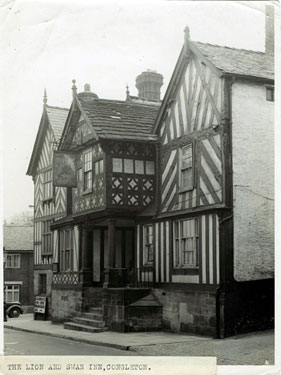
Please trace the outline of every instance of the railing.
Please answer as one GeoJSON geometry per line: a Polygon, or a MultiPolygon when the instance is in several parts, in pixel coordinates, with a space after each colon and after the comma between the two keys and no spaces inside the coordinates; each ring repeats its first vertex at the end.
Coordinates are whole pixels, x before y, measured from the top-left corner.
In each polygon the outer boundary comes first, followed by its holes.
{"type": "Polygon", "coordinates": [[[64,272],[62,273],[54,273],[53,276],[53,284],[68,285],[77,285],[79,281],[79,276],[78,272],[64,272]]]}

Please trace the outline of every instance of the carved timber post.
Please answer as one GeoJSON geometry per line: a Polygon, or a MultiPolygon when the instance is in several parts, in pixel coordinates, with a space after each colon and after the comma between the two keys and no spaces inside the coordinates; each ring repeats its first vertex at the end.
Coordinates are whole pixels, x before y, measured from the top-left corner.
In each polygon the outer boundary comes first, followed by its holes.
{"type": "Polygon", "coordinates": [[[81,253],[80,274],[80,282],[84,284],[88,284],[91,283],[92,277],[92,273],[90,265],[90,260],[91,258],[89,242],[88,237],[89,233],[87,228],[83,226],[82,225],[79,229],[80,239],[79,243],[80,245],[81,253]]]}

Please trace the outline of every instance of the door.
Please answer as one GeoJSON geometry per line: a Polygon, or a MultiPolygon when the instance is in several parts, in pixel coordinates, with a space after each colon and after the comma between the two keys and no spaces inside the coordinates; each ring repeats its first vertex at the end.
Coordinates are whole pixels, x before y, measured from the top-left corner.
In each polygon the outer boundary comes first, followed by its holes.
{"type": "MultiPolygon", "coordinates": [[[[129,273],[134,267],[134,228],[118,228],[117,226],[115,234],[115,259],[114,263],[116,268],[123,269],[127,269],[129,273]]],[[[104,269],[108,268],[108,230],[105,228],[95,228],[93,231],[93,282],[99,284],[104,282],[104,269]]]]}

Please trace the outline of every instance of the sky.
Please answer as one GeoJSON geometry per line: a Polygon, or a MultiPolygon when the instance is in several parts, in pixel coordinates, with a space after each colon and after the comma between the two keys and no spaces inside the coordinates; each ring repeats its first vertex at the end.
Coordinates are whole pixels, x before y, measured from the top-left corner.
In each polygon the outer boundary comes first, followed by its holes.
{"type": "Polygon", "coordinates": [[[85,83],[90,83],[92,91],[102,98],[124,100],[126,87],[128,83],[131,95],[137,95],[135,84],[135,76],[148,69],[156,70],[164,76],[164,84],[161,91],[163,97],[183,43],[185,25],[189,26],[192,40],[233,47],[264,51],[264,25],[263,2],[253,2],[252,6],[244,6],[242,2],[226,1],[144,1],[103,1],[39,0],[17,1],[1,0],[0,13],[1,36],[0,45],[1,62],[0,71],[1,84],[0,93],[0,100],[2,179],[3,218],[9,220],[14,214],[33,209],[28,207],[33,204],[33,185],[32,178],[26,174],[42,113],[44,87],[47,91],[48,104],[70,108],[72,79],[76,79],[77,92],[82,91],[85,83]]]}

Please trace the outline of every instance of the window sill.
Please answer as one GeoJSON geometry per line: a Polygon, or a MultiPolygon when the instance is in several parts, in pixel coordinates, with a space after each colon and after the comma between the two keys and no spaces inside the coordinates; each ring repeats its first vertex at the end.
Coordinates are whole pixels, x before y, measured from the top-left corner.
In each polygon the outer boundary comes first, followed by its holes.
{"type": "Polygon", "coordinates": [[[49,252],[42,252],[41,255],[44,256],[49,256],[53,254],[53,252],[51,251],[49,252]]]}
{"type": "Polygon", "coordinates": [[[180,266],[175,266],[172,268],[177,269],[199,269],[199,266],[186,265],[182,265],[180,266]]]}

